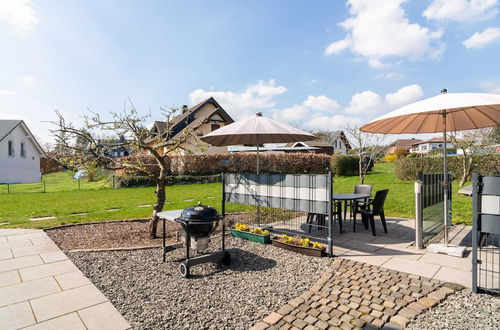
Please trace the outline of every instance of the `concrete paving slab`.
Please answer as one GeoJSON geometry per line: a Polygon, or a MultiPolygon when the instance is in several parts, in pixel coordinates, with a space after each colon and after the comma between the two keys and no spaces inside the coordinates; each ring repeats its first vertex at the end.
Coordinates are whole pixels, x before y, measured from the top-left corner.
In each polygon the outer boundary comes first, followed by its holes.
{"type": "Polygon", "coordinates": [[[36,321],[30,306],[28,302],[22,302],[15,304],[11,305],[0,308],[0,329],[4,330],[11,329],[18,329],[35,323],[36,321]]]}
{"type": "Polygon", "coordinates": [[[119,330],[131,328],[128,324],[109,301],[101,304],[77,311],[83,321],[88,330],[119,330]]]}
{"type": "Polygon", "coordinates": [[[8,259],[0,261],[0,272],[28,267],[43,264],[43,260],[41,259],[39,255],[34,255],[32,256],[28,256],[16,258],[8,259]]]}
{"type": "Polygon", "coordinates": [[[82,272],[78,270],[73,272],[57,275],[55,277],[57,281],[63,290],[66,290],[86,285],[91,284],[90,280],[84,276],[82,272]]]}
{"type": "Polygon", "coordinates": [[[382,267],[395,270],[429,278],[433,278],[436,273],[443,266],[416,261],[406,259],[398,257],[394,257],[389,260],[385,263],[381,265],[382,267]]]}
{"type": "Polygon", "coordinates": [[[24,328],[24,330],[69,330],[67,329],[76,330],[85,330],[86,328],[79,316],[76,312],[68,314],[46,321],[24,328]]]}
{"type": "Polygon", "coordinates": [[[13,258],[13,255],[11,250],[9,249],[5,249],[7,250],[0,250],[0,260],[10,259],[13,258]]]}
{"type": "Polygon", "coordinates": [[[62,291],[53,277],[16,284],[0,288],[0,306],[3,306],[32,299],[51,294],[56,293],[62,291]]]}
{"type": "Polygon", "coordinates": [[[11,250],[14,256],[15,257],[19,257],[44,253],[60,251],[58,247],[54,244],[52,243],[48,244],[46,243],[42,245],[32,245],[23,247],[13,248],[11,250]]]}
{"type": "Polygon", "coordinates": [[[435,274],[434,279],[440,280],[446,282],[450,282],[457,283],[464,286],[468,288],[472,288],[472,280],[471,271],[467,271],[461,270],[444,266],[439,269],[439,271],[435,274]]]}
{"type": "Polygon", "coordinates": [[[40,253],[40,256],[44,262],[44,263],[48,263],[65,260],[68,260],[68,258],[62,251],[58,250],[59,251],[44,253],[40,253]]]}
{"type": "Polygon", "coordinates": [[[37,320],[40,322],[46,320],[72,312],[101,303],[106,302],[107,298],[94,286],[92,284],[60,292],[56,294],[49,295],[35,299],[30,301],[37,320]]]}
{"type": "Polygon", "coordinates": [[[37,266],[20,269],[19,272],[23,281],[29,281],[42,278],[49,277],[55,275],[77,271],[79,269],[69,260],[65,260],[52,263],[44,264],[37,266]]]}
{"type": "Polygon", "coordinates": [[[472,271],[472,262],[470,258],[461,258],[440,254],[426,253],[418,260],[423,262],[430,263],[438,265],[442,265],[449,268],[458,269],[470,272],[472,271]]]}
{"type": "Polygon", "coordinates": [[[0,287],[8,286],[22,282],[19,274],[17,270],[10,270],[12,271],[1,272],[0,275],[0,287]]]}

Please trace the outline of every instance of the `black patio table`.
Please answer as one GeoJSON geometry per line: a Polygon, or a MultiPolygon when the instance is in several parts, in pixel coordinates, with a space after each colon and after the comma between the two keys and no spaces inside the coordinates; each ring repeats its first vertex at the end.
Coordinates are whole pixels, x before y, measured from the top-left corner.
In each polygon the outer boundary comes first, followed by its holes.
{"type": "Polygon", "coordinates": [[[337,212],[340,228],[342,228],[342,201],[344,201],[344,204],[351,200],[365,199],[370,197],[370,195],[368,194],[345,193],[337,193],[332,195],[332,199],[335,201],[339,201],[341,202],[339,205],[340,209],[337,212]]]}

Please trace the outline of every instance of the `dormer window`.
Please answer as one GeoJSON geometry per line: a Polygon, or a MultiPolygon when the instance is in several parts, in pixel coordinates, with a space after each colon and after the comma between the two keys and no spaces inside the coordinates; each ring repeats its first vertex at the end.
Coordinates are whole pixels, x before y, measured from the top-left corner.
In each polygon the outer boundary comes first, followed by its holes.
{"type": "Polygon", "coordinates": [[[20,153],[22,158],[26,158],[26,153],[25,146],[24,142],[21,142],[20,147],[20,153]]]}
{"type": "Polygon", "coordinates": [[[8,156],[10,157],[14,157],[14,146],[13,141],[8,141],[8,156]]]}

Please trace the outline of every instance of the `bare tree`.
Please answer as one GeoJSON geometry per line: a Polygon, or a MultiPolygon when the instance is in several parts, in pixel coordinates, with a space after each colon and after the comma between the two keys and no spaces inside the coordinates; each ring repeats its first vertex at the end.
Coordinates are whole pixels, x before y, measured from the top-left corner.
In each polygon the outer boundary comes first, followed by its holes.
{"type": "Polygon", "coordinates": [[[157,214],[162,211],[166,200],[165,180],[170,170],[167,158],[174,152],[190,152],[181,145],[189,139],[199,143],[197,136],[193,132],[197,127],[187,127],[181,132],[172,137],[172,120],[177,112],[176,108],[161,108],[165,117],[166,129],[164,133],[153,137],[147,127],[147,121],[152,115],[140,115],[131,101],[129,110],[125,109],[121,112],[113,112],[109,113],[110,120],[105,120],[98,114],[89,110],[88,114],[83,116],[83,127],[77,128],[71,123],[67,122],[61,112],[55,111],[59,120],[51,122],[56,128],[51,131],[55,136],[57,145],[64,153],[59,158],[61,162],[74,166],[79,165],[94,164],[109,170],[122,170],[141,174],[150,177],[156,184],[156,202],[154,206],[149,228],[150,238],[156,238],[158,219],[157,214]],[[147,157],[137,157],[133,162],[125,158],[115,158],[110,156],[106,149],[106,141],[112,142],[114,148],[125,147],[133,153],[140,154],[148,154],[153,156],[155,163],[151,164],[146,161],[147,157]],[[120,139],[121,135],[128,139],[120,139]],[[105,138],[99,137],[104,134],[105,138]]]}
{"type": "Polygon", "coordinates": [[[461,132],[461,137],[458,136],[456,132],[450,134],[450,139],[452,143],[457,149],[457,156],[460,160],[461,166],[461,176],[459,186],[462,186],[469,180],[472,173],[479,165],[492,155],[492,150],[490,150],[489,145],[491,142],[490,136],[493,131],[492,129],[481,129],[469,131],[461,132]]]}
{"type": "Polygon", "coordinates": [[[363,132],[359,129],[359,126],[349,126],[345,129],[348,135],[350,143],[359,158],[359,170],[360,184],[364,184],[365,177],[370,168],[377,156],[380,152],[380,145],[383,139],[382,135],[363,132]]]}

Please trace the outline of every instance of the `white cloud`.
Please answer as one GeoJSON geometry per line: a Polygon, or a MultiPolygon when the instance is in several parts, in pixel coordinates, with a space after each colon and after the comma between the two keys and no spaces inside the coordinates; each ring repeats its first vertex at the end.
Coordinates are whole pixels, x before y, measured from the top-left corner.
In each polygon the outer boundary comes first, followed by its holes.
{"type": "Polygon", "coordinates": [[[363,121],[359,118],[349,117],[342,115],[335,115],[331,116],[319,115],[320,116],[315,116],[309,120],[305,121],[303,125],[304,128],[315,130],[334,130],[345,129],[346,127],[359,125],[363,121]]]}
{"type": "Polygon", "coordinates": [[[491,82],[486,82],[481,85],[481,86],[483,90],[489,93],[496,94],[500,94],[500,84],[496,84],[491,82]]]}
{"type": "Polygon", "coordinates": [[[332,43],[325,50],[325,55],[332,55],[348,49],[353,53],[361,56],[367,59],[371,67],[378,68],[386,66],[382,61],[387,58],[407,58],[413,60],[422,59],[428,57],[435,58],[442,54],[444,47],[439,43],[443,30],[432,31],[415,23],[410,23],[406,14],[401,5],[405,0],[387,0],[383,1],[363,0],[348,0],[350,17],[339,25],[348,32],[344,39],[332,43]]]}
{"type": "Polygon", "coordinates": [[[416,101],[422,98],[423,94],[422,88],[416,84],[411,85],[407,86],[401,88],[394,93],[390,93],[385,96],[385,99],[389,108],[396,108],[416,101]]]}
{"type": "Polygon", "coordinates": [[[375,76],[374,79],[384,79],[388,80],[393,79],[399,79],[403,77],[402,75],[396,72],[386,72],[388,73],[383,73],[375,76]]]}
{"type": "Polygon", "coordinates": [[[22,83],[29,86],[34,84],[36,81],[35,77],[34,77],[30,75],[26,75],[22,77],[18,80],[22,83]]]}
{"type": "Polygon", "coordinates": [[[352,96],[349,106],[344,109],[345,113],[356,114],[372,114],[380,111],[383,106],[382,98],[378,94],[368,90],[369,91],[364,91],[356,94],[352,96]]]}
{"type": "Polygon", "coordinates": [[[17,92],[16,92],[9,90],[0,90],[0,96],[12,96],[17,95],[17,92]]]}
{"type": "Polygon", "coordinates": [[[310,79],[310,80],[306,82],[307,87],[308,86],[311,86],[317,83],[317,79],[310,79]]]}
{"type": "Polygon", "coordinates": [[[427,8],[422,15],[428,19],[454,21],[463,23],[466,22],[473,22],[491,19],[497,14],[497,9],[495,8],[499,0],[434,0],[427,8]]]}
{"type": "Polygon", "coordinates": [[[224,91],[214,91],[201,89],[197,89],[188,94],[192,103],[198,103],[210,97],[214,97],[224,108],[232,116],[237,119],[250,115],[252,110],[271,108],[276,104],[274,97],[284,93],[288,90],[283,86],[276,86],[276,80],[272,79],[268,81],[259,81],[255,84],[248,85],[246,89],[242,92],[224,91]]]}
{"type": "Polygon", "coordinates": [[[462,44],[467,48],[481,48],[487,45],[496,40],[500,39],[500,28],[494,28],[490,27],[481,32],[477,32],[469,38],[463,41],[462,44]]]}
{"type": "Polygon", "coordinates": [[[280,110],[274,112],[273,117],[273,119],[280,121],[280,120],[289,122],[293,122],[300,121],[306,118],[309,114],[309,109],[306,107],[302,105],[294,105],[294,106],[280,110]]]}
{"type": "Polygon", "coordinates": [[[0,0],[0,21],[4,21],[11,25],[19,32],[28,32],[33,30],[35,26],[38,22],[38,15],[34,5],[31,0],[0,0]]]}
{"type": "Polygon", "coordinates": [[[303,103],[304,106],[310,108],[314,110],[325,111],[335,111],[340,109],[341,107],[339,103],[335,100],[327,97],[324,95],[316,96],[310,95],[303,103]]]}

